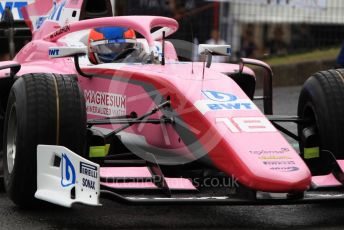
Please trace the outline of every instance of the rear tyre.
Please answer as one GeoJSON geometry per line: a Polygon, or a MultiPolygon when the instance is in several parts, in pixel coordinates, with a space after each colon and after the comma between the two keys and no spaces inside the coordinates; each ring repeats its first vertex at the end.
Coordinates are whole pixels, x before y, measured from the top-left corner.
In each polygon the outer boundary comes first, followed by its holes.
{"type": "Polygon", "coordinates": [[[83,153],[85,148],[86,132],[86,119],[85,104],[83,95],[74,77],[55,74],[29,74],[23,76],[13,84],[9,97],[6,112],[4,130],[4,159],[3,164],[5,189],[12,201],[18,205],[23,206],[35,204],[34,194],[37,187],[37,179],[36,170],[37,162],[36,153],[38,144],[57,145],[62,145],[79,154],[83,153]]]}
{"type": "Polygon", "coordinates": [[[343,142],[344,132],[344,69],[333,70],[321,71],[311,76],[305,83],[300,94],[298,108],[298,116],[302,119],[308,120],[308,122],[298,125],[298,132],[301,138],[300,145],[301,154],[314,175],[329,173],[331,169],[328,154],[325,150],[332,152],[337,159],[344,159],[344,146],[343,142]],[[307,156],[305,149],[313,148],[318,146],[320,151],[318,156],[314,153],[307,156]]]}

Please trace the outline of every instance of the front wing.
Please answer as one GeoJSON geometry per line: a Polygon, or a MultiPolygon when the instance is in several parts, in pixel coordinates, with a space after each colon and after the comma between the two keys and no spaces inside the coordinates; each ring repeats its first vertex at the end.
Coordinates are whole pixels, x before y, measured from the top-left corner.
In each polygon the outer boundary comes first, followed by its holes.
{"type": "Polygon", "coordinates": [[[80,203],[88,205],[99,205],[100,184],[99,175],[99,165],[92,162],[81,157],[65,147],[59,146],[38,145],[37,150],[37,190],[35,194],[36,198],[65,207],[70,207],[75,203],[80,203]]]}
{"type": "Polygon", "coordinates": [[[155,205],[164,204],[195,204],[218,205],[266,205],[281,204],[285,205],[292,204],[323,203],[344,201],[344,193],[343,186],[331,176],[327,175],[319,179],[319,176],[314,178],[314,187],[318,190],[311,190],[300,193],[293,194],[289,193],[271,193],[255,191],[241,187],[239,188],[225,188],[221,187],[211,188],[199,188],[194,186],[188,178],[167,178],[160,174],[158,175],[152,171],[158,171],[152,167],[112,167],[103,168],[96,164],[78,155],[65,147],[57,146],[39,145],[37,148],[37,190],[35,194],[36,198],[65,207],[72,207],[73,204],[78,203],[95,206],[100,206],[100,198],[108,199],[122,203],[131,204],[151,204],[155,205]],[[322,182],[324,186],[320,186],[322,182]]]}

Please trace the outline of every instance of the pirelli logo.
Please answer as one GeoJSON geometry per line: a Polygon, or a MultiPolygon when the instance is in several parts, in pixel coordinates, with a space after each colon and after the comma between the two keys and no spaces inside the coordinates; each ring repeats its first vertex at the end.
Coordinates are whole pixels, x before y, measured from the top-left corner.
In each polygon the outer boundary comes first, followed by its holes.
{"type": "Polygon", "coordinates": [[[83,162],[80,162],[80,173],[93,178],[97,178],[98,176],[98,174],[97,167],[83,162]]]}

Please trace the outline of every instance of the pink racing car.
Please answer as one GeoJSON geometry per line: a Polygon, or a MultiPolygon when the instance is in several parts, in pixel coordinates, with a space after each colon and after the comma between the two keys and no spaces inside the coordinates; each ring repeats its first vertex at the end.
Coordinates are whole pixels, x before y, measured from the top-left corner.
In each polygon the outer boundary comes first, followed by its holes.
{"type": "Polygon", "coordinates": [[[3,162],[4,182],[7,193],[16,205],[32,205],[38,199],[68,207],[76,203],[100,206],[99,198],[106,198],[127,203],[153,204],[178,203],[216,204],[291,204],[344,199],[344,193],[340,192],[344,182],[344,145],[340,143],[344,133],[344,83],[342,70],[332,70],[316,73],[307,80],[301,92],[298,109],[298,116],[274,116],[272,109],[272,71],[268,65],[258,60],[242,59],[239,64],[212,63],[212,55],[230,55],[231,50],[229,45],[199,45],[197,50],[203,62],[187,62],[179,61],[177,45],[166,39],[178,29],[178,24],[174,19],[151,16],[134,16],[112,17],[109,1],[64,0],[56,1],[37,0],[23,9],[23,15],[31,27],[33,38],[16,56],[12,61],[0,62],[0,127],[3,162]],[[255,97],[256,74],[244,64],[256,65],[265,69],[263,97],[255,97]],[[299,141],[301,153],[296,152],[282,135],[280,131],[299,141]],[[293,122],[298,124],[298,135],[294,134],[281,126],[279,122],[293,122]],[[264,101],[264,113],[253,103],[254,98],[264,101]]]}

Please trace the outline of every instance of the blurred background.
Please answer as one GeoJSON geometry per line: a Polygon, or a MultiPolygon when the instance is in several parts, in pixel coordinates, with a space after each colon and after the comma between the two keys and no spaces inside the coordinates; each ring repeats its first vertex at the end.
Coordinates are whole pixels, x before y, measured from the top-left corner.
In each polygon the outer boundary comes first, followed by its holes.
{"type": "MultiPolygon", "coordinates": [[[[263,59],[273,66],[275,72],[280,75],[291,74],[303,75],[337,65],[336,60],[344,39],[344,0],[338,0],[111,0],[115,15],[160,15],[175,18],[180,24],[180,28],[173,38],[195,43],[228,44],[232,45],[232,56],[230,61],[235,62],[241,57],[245,57],[263,59]],[[284,65],[291,65],[290,70],[286,69],[278,70],[284,65]]],[[[31,39],[31,35],[26,27],[19,8],[35,0],[0,0],[0,14],[4,12],[6,7],[10,8],[15,19],[16,29],[14,36],[16,52],[31,39]]],[[[8,35],[4,30],[0,30],[0,55],[2,59],[8,58],[5,54],[9,52],[8,35]]],[[[290,82],[287,84],[296,84],[302,82],[302,78],[299,82],[290,82]]]]}
{"type": "Polygon", "coordinates": [[[225,0],[219,1],[182,0],[116,0],[116,15],[131,15],[140,14],[161,15],[175,18],[179,21],[181,28],[176,37],[180,39],[191,41],[193,36],[200,43],[206,43],[210,38],[222,40],[232,45],[233,50],[236,56],[255,57],[260,57],[270,55],[282,55],[318,49],[340,46],[344,38],[344,0],[338,0],[225,0]],[[194,36],[190,35],[193,30],[194,36]]]}

